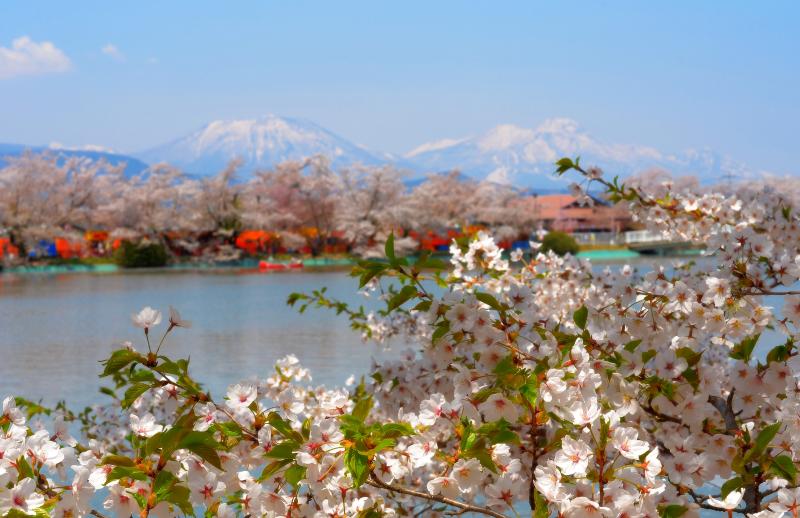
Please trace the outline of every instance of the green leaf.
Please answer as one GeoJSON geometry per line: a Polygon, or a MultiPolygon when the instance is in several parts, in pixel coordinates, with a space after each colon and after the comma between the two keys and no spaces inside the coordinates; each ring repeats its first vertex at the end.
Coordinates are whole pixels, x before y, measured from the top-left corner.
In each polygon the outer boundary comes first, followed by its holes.
{"type": "Polygon", "coordinates": [[[548,503],[544,496],[540,492],[534,488],[534,496],[535,508],[533,514],[533,518],[548,518],[550,514],[549,511],[548,503]]]}
{"type": "Polygon", "coordinates": [[[490,453],[485,449],[479,449],[471,453],[471,456],[479,460],[480,464],[487,469],[493,473],[498,473],[498,469],[492,458],[490,453]]]}
{"type": "Polygon", "coordinates": [[[410,436],[415,434],[413,427],[407,423],[402,422],[400,423],[390,423],[381,425],[381,436],[388,438],[395,438],[403,436],[410,436]]]}
{"type": "Polygon", "coordinates": [[[555,172],[559,176],[564,174],[566,172],[575,167],[575,165],[571,159],[566,157],[558,160],[556,163],[557,168],[555,172]]]}
{"type": "Polygon", "coordinates": [[[771,349],[767,355],[767,364],[774,362],[781,362],[785,361],[789,358],[790,354],[789,350],[785,344],[783,345],[779,345],[771,349]]]}
{"type": "Polygon", "coordinates": [[[371,280],[385,271],[389,267],[385,263],[372,261],[374,262],[365,262],[360,264],[360,267],[364,269],[360,276],[359,283],[359,288],[363,288],[371,280]]]}
{"type": "Polygon", "coordinates": [[[127,478],[144,481],[148,479],[147,474],[137,468],[133,467],[116,466],[108,475],[106,481],[106,485],[115,480],[118,480],[123,478],[127,478]]]}
{"type": "Polygon", "coordinates": [[[504,309],[500,302],[492,295],[488,293],[482,292],[476,292],[475,297],[480,301],[492,308],[500,312],[504,311],[504,309]]]}
{"type": "Polygon", "coordinates": [[[278,414],[275,412],[270,412],[267,417],[267,422],[282,435],[286,438],[290,438],[298,442],[303,442],[302,434],[293,429],[289,422],[284,419],[278,414]]]}
{"type": "Polygon", "coordinates": [[[690,368],[686,370],[680,375],[696,390],[699,386],[700,381],[698,371],[694,368],[690,368]]]}
{"type": "Polygon", "coordinates": [[[757,334],[746,338],[734,346],[729,355],[731,358],[740,360],[745,362],[749,362],[757,342],[761,334],[757,334]]]}
{"type": "Polygon", "coordinates": [[[192,516],[194,515],[192,507],[189,501],[190,493],[189,489],[180,485],[174,485],[169,491],[164,494],[163,500],[172,503],[182,510],[185,516],[192,516]]]}
{"type": "Polygon", "coordinates": [[[144,393],[151,388],[151,385],[143,383],[137,383],[130,386],[126,391],[123,400],[121,404],[123,408],[128,408],[144,393]]]}
{"type": "Polygon", "coordinates": [[[792,459],[787,455],[779,455],[772,460],[772,464],[770,466],[770,471],[780,477],[788,480],[793,484],[794,484],[797,473],[796,467],[792,459]]]}
{"type": "Polygon", "coordinates": [[[644,351],[641,353],[642,363],[646,364],[647,363],[653,358],[657,355],[656,351],[652,349],[651,349],[644,351]]]}
{"type": "Polygon", "coordinates": [[[266,453],[266,457],[277,459],[294,459],[296,451],[300,450],[300,446],[296,441],[288,440],[277,444],[271,448],[269,452],[266,453]]]}
{"type": "Polygon", "coordinates": [[[358,448],[361,453],[371,456],[384,450],[392,448],[396,445],[396,440],[389,438],[385,438],[377,441],[377,442],[373,447],[368,449],[364,448],[358,448]]]}
{"type": "Polygon", "coordinates": [[[496,375],[500,376],[510,374],[518,371],[514,363],[514,358],[513,354],[509,354],[511,355],[506,356],[494,367],[493,372],[496,375]]]}
{"type": "Polygon", "coordinates": [[[345,466],[353,481],[353,487],[358,488],[366,482],[369,470],[369,460],[367,456],[363,455],[353,448],[348,448],[345,454],[344,459],[345,466]]]}
{"type": "Polygon", "coordinates": [[[211,432],[198,432],[192,431],[185,435],[178,443],[178,449],[186,449],[194,453],[217,468],[222,469],[220,459],[217,450],[223,447],[215,440],[211,432]]]}
{"type": "Polygon", "coordinates": [[[440,270],[444,270],[450,268],[448,263],[437,258],[432,257],[428,257],[416,263],[417,266],[422,269],[440,270]]]}
{"type": "Polygon", "coordinates": [[[642,341],[641,339],[637,339],[629,342],[624,345],[624,349],[629,352],[634,352],[639,345],[640,345],[642,341]]]}
{"type": "Polygon", "coordinates": [[[137,369],[131,374],[130,379],[131,381],[140,382],[151,382],[151,383],[155,381],[155,376],[151,371],[143,369],[137,369]]]}
{"type": "Polygon", "coordinates": [[[176,482],[177,480],[173,474],[166,470],[161,470],[158,474],[155,481],[154,488],[156,493],[160,498],[168,492],[176,482]]]}
{"type": "Polygon", "coordinates": [[[111,357],[104,362],[105,367],[101,377],[108,376],[118,372],[140,357],[140,356],[137,352],[126,349],[120,349],[112,353],[111,357]]]}
{"type": "Polygon", "coordinates": [[[755,440],[755,444],[753,450],[757,450],[758,454],[754,453],[750,458],[765,451],[768,446],[777,434],[783,424],[781,422],[777,422],[762,429],[755,440]]]}
{"type": "Polygon", "coordinates": [[[426,312],[430,309],[431,305],[431,301],[429,300],[422,300],[416,305],[411,309],[415,311],[426,312]]]}
{"type": "Polygon", "coordinates": [[[394,245],[395,238],[392,232],[387,238],[385,245],[385,253],[386,257],[393,261],[396,259],[394,245]]]}
{"type": "Polygon", "coordinates": [[[747,470],[745,464],[742,454],[736,454],[731,461],[731,468],[733,472],[740,474],[745,474],[747,470]]]}
{"type": "Polygon", "coordinates": [[[531,374],[528,378],[527,382],[522,386],[521,386],[519,390],[521,394],[531,405],[535,407],[537,403],[538,393],[538,383],[537,379],[536,374],[531,374]]]}
{"type": "Polygon", "coordinates": [[[701,360],[702,356],[702,351],[695,351],[688,347],[680,347],[676,352],[676,357],[682,358],[686,360],[689,367],[696,365],[701,360]]]}
{"type": "Polygon", "coordinates": [[[23,455],[17,460],[17,470],[21,478],[36,478],[30,465],[27,461],[23,455]]]}
{"type": "Polygon", "coordinates": [[[356,404],[351,414],[355,418],[360,422],[364,422],[369,413],[372,408],[373,404],[372,396],[368,396],[359,400],[356,404]]]}
{"type": "Polygon", "coordinates": [[[28,514],[18,509],[10,509],[6,514],[2,515],[5,518],[29,518],[32,516],[42,517],[46,518],[50,516],[48,512],[42,508],[40,508],[35,510],[33,515],[28,514]]]}
{"type": "Polygon", "coordinates": [[[294,464],[290,467],[284,472],[284,479],[294,486],[298,486],[299,482],[305,477],[306,471],[306,467],[294,464]]]}
{"type": "Polygon", "coordinates": [[[101,465],[108,465],[121,466],[132,467],[136,465],[133,460],[127,457],[119,455],[107,455],[102,458],[101,465]]]}
{"type": "Polygon", "coordinates": [[[739,489],[743,486],[743,481],[741,477],[735,477],[723,483],[721,490],[721,499],[725,499],[728,495],[730,493],[739,489]]]}
{"type": "Polygon", "coordinates": [[[284,467],[292,463],[294,459],[286,459],[282,460],[277,460],[269,464],[265,467],[260,475],[257,480],[261,482],[268,479],[273,476],[284,467]]]}
{"type": "Polygon", "coordinates": [[[242,437],[242,431],[241,427],[237,424],[233,422],[222,422],[218,423],[215,423],[213,427],[228,437],[242,437]]]}
{"type": "Polygon", "coordinates": [[[573,313],[573,319],[576,325],[581,329],[585,329],[586,327],[588,316],[588,309],[586,306],[582,306],[577,310],[573,313]]]}
{"type": "Polygon", "coordinates": [[[208,445],[199,443],[186,446],[185,448],[194,453],[218,469],[222,469],[221,461],[217,452],[216,449],[208,445]]]}
{"type": "Polygon", "coordinates": [[[117,400],[117,396],[115,392],[111,389],[107,387],[101,387],[99,390],[101,393],[109,396],[117,400]]]}
{"type": "Polygon", "coordinates": [[[418,291],[414,286],[410,285],[406,285],[389,300],[387,304],[387,311],[393,311],[412,298],[417,295],[418,291]]]}
{"type": "Polygon", "coordinates": [[[480,435],[486,436],[490,444],[508,443],[519,444],[520,440],[516,432],[510,429],[510,424],[504,419],[500,419],[500,420],[482,425],[475,431],[480,435]]]}
{"type": "Polygon", "coordinates": [[[433,344],[435,344],[442,338],[450,331],[450,327],[449,322],[444,321],[438,324],[432,335],[431,342],[433,344]]]}
{"type": "Polygon", "coordinates": [[[660,509],[660,514],[661,518],[679,518],[689,511],[685,506],[677,504],[670,504],[665,506],[660,509]]]}

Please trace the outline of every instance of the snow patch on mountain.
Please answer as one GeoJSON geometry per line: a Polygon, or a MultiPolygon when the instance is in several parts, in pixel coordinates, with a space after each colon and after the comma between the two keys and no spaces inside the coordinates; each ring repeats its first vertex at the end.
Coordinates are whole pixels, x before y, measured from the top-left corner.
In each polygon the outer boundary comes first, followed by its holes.
{"type": "Polygon", "coordinates": [[[707,149],[691,150],[678,154],[665,154],[653,147],[602,142],[584,131],[575,120],[567,118],[553,118],[545,121],[533,129],[507,124],[496,126],[482,135],[467,138],[441,140],[420,146],[405,156],[424,171],[441,171],[456,168],[471,177],[520,186],[551,189],[564,187],[567,180],[553,177],[554,162],[560,158],[580,156],[584,164],[597,164],[613,175],[627,176],[650,168],[662,168],[676,175],[693,174],[709,184],[732,174],[740,177],[752,175],[746,167],[707,149]]]}
{"type": "Polygon", "coordinates": [[[268,169],[282,162],[293,160],[302,160],[319,154],[328,157],[334,167],[350,166],[357,163],[376,164],[384,161],[367,150],[307,120],[268,115],[259,119],[215,121],[186,136],[164,145],[136,154],[148,163],[167,162],[185,169],[190,174],[207,175],[216,173],[231,160],[237,158],[242,160],[241,170],[245,175],[257,169],[268,169]]]}

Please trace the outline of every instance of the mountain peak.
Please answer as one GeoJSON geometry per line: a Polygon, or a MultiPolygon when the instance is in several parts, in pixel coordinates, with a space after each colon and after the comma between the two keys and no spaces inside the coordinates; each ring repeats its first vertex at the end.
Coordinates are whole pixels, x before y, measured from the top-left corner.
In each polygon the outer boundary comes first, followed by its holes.
{"type": "Polygon", "coordinates": [[[706,149],[692,150],[676,154],[665,154],[652,147],[626,144],[607,143],[594,138],[571,118],[550,118],[532,129],[510,124],[501,124],[476,137],[443,140],[419,146],[408,155],[419,167],[431,171],[459,168],[466,176],[525,187],[552,189],[564,188],[567,180],[553,177],[554,162],[564,156],[580,156],[584,163],[597,165],[623,177],[655,167],[666,169],[676,175],[695,175],[705,182],[718,181],[732,170],[740,176],[747,176],[745,167],[706,149]]]}
{"type": "Polygon", "coordinates": [[[569,118],[549,118],[544,121],[537,127],[536,132],[539,133],[573,135],[582,131],[578,122],[569,118]]]}
{"type": "Polygon", "coordinates": [[[258,169],[266,169],[284,161],[305,159],[318,154],[327,156],[335,167],[350,165],[357,163],[373,164],[381,161],[363,148],[325,129],[310,121],[268,114],[255,119],[216,120],[185,136],[167,144],[142,152],[138,156],[151,163],[168,162],[196,175],[211,175],[222,169],[231,159],[238,158],[242,160],[242,172],[249,173],[258,169]]]}
{"type": "Polygon", "coordinates": [[[489,151],[504,150],[530,141],[535,138],[535,131],[530,129],[524,128],[511,124],[501,124],[491,129],[477,141],[477,145],[484,151],[489,151]]]}

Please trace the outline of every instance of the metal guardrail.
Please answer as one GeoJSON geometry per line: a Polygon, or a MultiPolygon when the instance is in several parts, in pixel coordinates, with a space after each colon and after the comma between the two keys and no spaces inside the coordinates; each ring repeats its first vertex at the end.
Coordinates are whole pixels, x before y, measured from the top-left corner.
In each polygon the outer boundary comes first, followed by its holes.
{"type": "Polygon", "coordinates": [[[660,233],[652,232],[648,230],[638,230],[636,231],[628,231],[623,234],[623,242],[626,244],[649,243],[667,241],[664,235],[660,233]]]}
{"type": "Polygon", "coordinates": [[[579,243],[581,244],[616,245],[620,240],[620,234],[613,232],[574,232],[570,235],[579,243]]]}

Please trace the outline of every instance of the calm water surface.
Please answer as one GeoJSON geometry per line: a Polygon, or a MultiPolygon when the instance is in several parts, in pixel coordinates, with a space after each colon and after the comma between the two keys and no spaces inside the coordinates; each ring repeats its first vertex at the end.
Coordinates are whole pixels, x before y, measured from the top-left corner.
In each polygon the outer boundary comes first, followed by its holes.
{"type": "MultiPolygon", "coordinates": [[[[315,383],[342,384],[349,375],[366,373],[372,358],[387,355],[373,344],[363,343],[344,318],[325,310],[309,309],[303,316],[285,304],[287,296],[294,291],[309,291],[326,285],[330,296],[358,303],[366,300],[356,294],[357,282],[342,272],[269,274],[237,273],[137,273],[120,274],[0,275],[0,398],[12,394],[50,402],[63,398],[75,407],[101,401],[97,376],[101,369],[100,363],[121,341],[130,340],[138,350],[147,350],[142,332],[131,324],[131,313],[148,304],[162,311],[166,317],[169,304],[178,308],[184,317],[193,321],[192,328],[173,330],[162,350],[172,357],[191,357],[191,372],[217,395],[229,384],[253,375],[265,377],[272,373],[275,360],[289,353],[295,354],[312,372],[315,383]]],[[[162,323],[153,334],[158,338],[166,327],[162,323]]]]}

